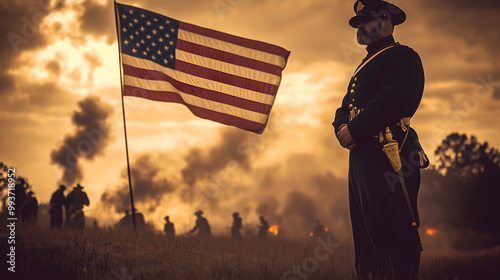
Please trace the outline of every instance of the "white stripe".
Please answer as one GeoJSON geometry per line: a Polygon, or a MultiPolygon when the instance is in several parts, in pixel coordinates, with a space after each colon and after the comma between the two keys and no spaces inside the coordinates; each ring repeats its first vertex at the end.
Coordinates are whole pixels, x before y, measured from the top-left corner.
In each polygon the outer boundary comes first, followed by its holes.
{"type": "Polygon", "coordinates": [[[245,67],[202,56],[176,49],[176,60],[179,61],[179,60],[211,69],[233,75],[253,80],[270,84],[277,86],[280,84],[281,78],[280,76],[275,75],[245,67]]]}
{"type": "Polygon", "coordinates": [[[249,90],[235,86],[230,85],[188,74],[165,67],[145,59],[137,58],[123,53],[122,58],[122,62],[127,65],[148,70],[155,70],[161,72],[178,81],[186,84],[219,92],[229,95],[268,105],[273,105],[275,97],[271,95],[249,90]]]}
{"type": "Polygon", "coordinates": [[[178,29],[178,38],[186,41],[204,46],[223,51],[257,60],[263,62],[271,64],[276,65],[282,68],[286,65],[285,59],[281,56],[241,46],[235,44],[205,36],[194,33],[182,29],[178,29]]]}
{"type": "Polygon", "coordinates": [[[164,91],[177,93],[187,104],[217,112],[234,116],[240,118],[263,124],[267,122],[268,115],[244,109],[234,106],[209,100],[185,93],[177,89],[171,84],[165,81],[146,80],[127,75],[123,75],[124,85],[126,85],[141,88],[154,91],[164,91]]]}

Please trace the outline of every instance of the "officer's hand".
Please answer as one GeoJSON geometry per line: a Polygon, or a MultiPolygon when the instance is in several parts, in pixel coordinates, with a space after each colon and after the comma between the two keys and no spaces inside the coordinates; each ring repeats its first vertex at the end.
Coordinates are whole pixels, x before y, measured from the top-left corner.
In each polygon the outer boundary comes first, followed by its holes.
{"type": "Polygon", "coordinates": [[[346,126],[345,124],[340,127],[340,131],[337,133],[337,137],[342,147],[346,148],[350,150],[354,149],[356,146],[348,129],[347,124],[346,126]]]}

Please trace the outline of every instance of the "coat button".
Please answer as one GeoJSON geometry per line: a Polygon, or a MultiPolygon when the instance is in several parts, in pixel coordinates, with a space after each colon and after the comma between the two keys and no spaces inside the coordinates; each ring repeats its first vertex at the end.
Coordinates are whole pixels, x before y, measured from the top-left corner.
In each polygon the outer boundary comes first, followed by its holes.
{"type": "Polygon", "coordinates": [[[355,76],[354,81],[357,81],[358,78],[356,77],[355,76]]]}
{"type": "Polygon", "coordinates": [[[351,94],[355,92],[354,89],[353,90],[352,88],[350,92],[351,94]]]}

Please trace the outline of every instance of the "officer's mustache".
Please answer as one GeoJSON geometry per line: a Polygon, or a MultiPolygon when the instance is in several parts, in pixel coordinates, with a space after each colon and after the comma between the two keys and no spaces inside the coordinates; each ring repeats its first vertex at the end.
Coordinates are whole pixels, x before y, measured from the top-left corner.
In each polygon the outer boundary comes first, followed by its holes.
{"type": "Polygon", "coordinates": [[[357,33],[357,37],[363,37],[374,38],[378,36],[380,29],[378,25],[373,31],[367,31],[363,28],[358,28],[357,33]]]}

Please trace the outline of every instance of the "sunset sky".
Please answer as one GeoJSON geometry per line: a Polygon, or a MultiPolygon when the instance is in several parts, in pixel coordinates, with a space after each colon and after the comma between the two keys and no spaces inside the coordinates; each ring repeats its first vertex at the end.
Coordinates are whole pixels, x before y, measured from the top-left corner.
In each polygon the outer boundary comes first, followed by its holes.
{"type": "MultiPolygon", "coordinates": [[[[259,0],[189,0],[183,1],[123,0],[122,3],[147,9],[186,22],[244,37],[275,44],[291,51],[266,131],[260,135],[195,117],[186,107],[178,104],[157,102],[131,97],[125,98],[129,152],[135,182],[134,193],[137,197],[137,208],[158,228],[162,227],[163,217],[169,213],[179,232],[186,231],[196,209],[202,209],[217,233],[227,233],[233,211],[240,212],[249,231],[255,231],[259,215],[265,215],[270,224],[279,224],[290,232],[293,225],[301,225],[307,232],[318,218],[336,232],[339,239],[346,241],[350,227],[347,214],[347,152],[337,143],[331,124],[335,111],[341,103],[350,77],[367,51],[355,41],[355,31],[347,22],[354,14],[353,1],[337,0],[297,1],[259,0]]],[[[74,134],[73,114],[84,109],[86,104],[96,104],[109,128],[105,143],[99,143],[93,156],[79,159],[83,177],[80,181],[91,201],[87,216],[99,218],[101,224],[115,222],[128,205],[125,149],[121,103],[119,61],[114,17],[113,2],[108,0],[40,1],[13,0],[0,2],[0,101],[0,161],[16,168],[16,173],[27,178],[40,202],[48,202],[62,177],[63,171],[51,161],[51,152],[60,148],[66,135],[74,134]]],[[[397,0],[388,2],[397,3],[407,14],[407,22],[395,28],[394,39],[419,53],[423,62],[426,78],[424,98],[412,122],[429,156],[447,135],[455,131],[477,136],[479,140],[500,149],[499,115],[500,110],[500,2],[492,0],[397,0]]]]}

